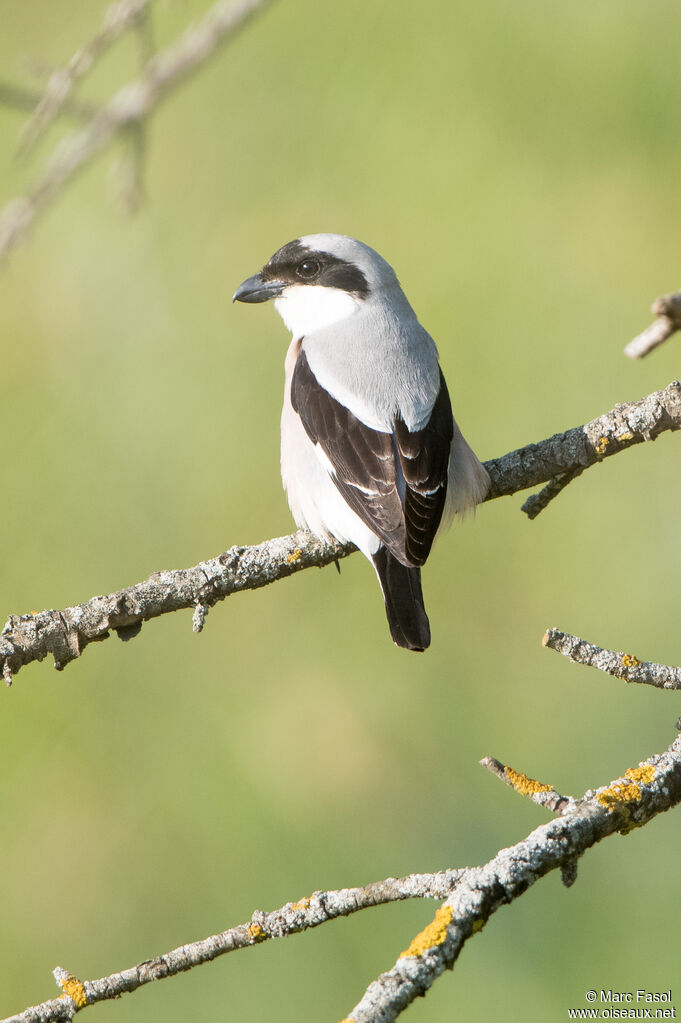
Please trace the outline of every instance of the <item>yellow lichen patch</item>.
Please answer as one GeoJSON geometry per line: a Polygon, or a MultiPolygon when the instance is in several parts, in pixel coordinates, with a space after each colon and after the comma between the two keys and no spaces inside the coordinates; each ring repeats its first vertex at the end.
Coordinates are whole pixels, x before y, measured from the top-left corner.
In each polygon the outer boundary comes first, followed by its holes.
{"type": "Polygon", "coordinates": [[[407,950],[402,952],[400,956],[418,957],[430,949],[443,943],[447,935],[447,927],[452,919],[453,912],[450,906],[443,906],[438,909],[432,922],[414,938],[407,950]]]}
{"type": "Polygon", "coordinates": [[[651,784],[655,776],[656,768],[651,764],[644,764],[634,768],[628,768],[625,772],[625,780],[616,782],[607,789],[597,795],[598,800],[604,806],[612,810],[617,806],[632,802],[640,801],[642,796],[641,785],[651,784]]]}
{"type": "Polygon", "coordinates": [[[640,661],[632,654],[628,654],[624,653],[622,657],[622,665],[627,668],[639,667],[640,661]]]}
{"type": "Polygon", "coordinates": [[[634,434],[631,432],[624,432],[617,435],[618,441],[623,442],[629,441],[634,438],[634,434]]]}
{"type": "Polygon", "coordinates": [[[309,908],[311,900],[309,897],[305,897],[297,902],[292,904],[290,908],[294,911],[301,910],[306,910],[309,908]]]}
{"type": "Polygon", "coordinates": [[[263,928],[258,923],[250,923],[247,928],[249,935],[254,942],[260,942],[266,940],[267,936],[263,928]]]}
{"type": "Polygon", "coordinates": [[[651,764],[644,764],[636,768],[630,768],[626,770],[625,777],[631,781],[643,784],[650,784],[654,779],[656,772],[656,768],[651,764]]]}
{"type": "Polygon", "coordinates": [[[598,794],[598,799],[601,804],[612,811],[617,806],[641,800],[641,792],[640,785],[633,781],[625,782],[623,781],[615,783],[607,789],[598,794]]]}
{"type": "Polygon", "coordinates": [[[656,767],[651,764],[643,764],[635,768],[629,768],[625,771],[624,780],[616,782],[607,789],[597,795],[600,803],[613,811],[615,806],[638,801],[642,799],[641,785],[646,785],[652,782],[656,774],[656,767]]]}
{"type": "Polygon", "coordinates": [[[66,996],[71,998],[79,1009],[87,1005],[87,997],[82,982],[72,975],[69,974],[58,981],[66,996]]]}
{"type": "Polygon", "coordinates": [[[549,792],[553,790],[550,785],[544,784],[530,778],[524,774],[516,771],[509,767],[504,767],[504,773],[506,778],[514,789],[521,795],[530,796],[543,792],[549,792]]]}
{"type": "Polygon", "coordinates": [[[302,549],[296,548],[292,553],[288,555],[286,559],[289,564],[293,564],[300,560],[302,556],[302,549]]]}
{"type": "Polygon", "coordinates": [[[604,455],[607,449],[609,442],[608,436],[602,436],[594,443],[594,449],[597,455],[600,456],[604,455]]]}

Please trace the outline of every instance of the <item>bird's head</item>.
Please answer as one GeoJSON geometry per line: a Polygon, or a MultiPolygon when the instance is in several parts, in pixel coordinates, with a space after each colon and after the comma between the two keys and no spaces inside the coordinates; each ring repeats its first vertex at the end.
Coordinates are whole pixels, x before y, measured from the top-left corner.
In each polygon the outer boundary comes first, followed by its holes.
{"type": "Polygon", "coordinates": [[[232,300],[258,304],[273,298],[278,312],[294,335],[301,336],[329,326],[358,312],[368,304],[379,300],[388,292],[402,294],[396,275],[388,263],[374,250],[360,241],[342,235],[330,234],[315,234],[299,238],[286,244],[273,255],[260,272],[246,279],[235,292],[232,300]]]}

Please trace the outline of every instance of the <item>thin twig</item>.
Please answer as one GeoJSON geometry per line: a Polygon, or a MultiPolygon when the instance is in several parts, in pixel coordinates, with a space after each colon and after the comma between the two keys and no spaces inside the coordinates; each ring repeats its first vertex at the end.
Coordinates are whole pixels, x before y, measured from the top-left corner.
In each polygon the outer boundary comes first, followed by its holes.
{"type": "MultiPolygon", "coordinates": [[[[0,82],[0,105],[12,107],[23,111],[33,110],[40,101],[43,94],[36,90],[18,86],[5,82],[0,82]]],[[[79,100],[65,99],[62,108],[63,113],[81,120],[89,120],[97,113],[99,108],[94,104],[79,100]]]]}
{"type": "Polygon", "coordinates": [[[144,174],[146,151],[146,130],[144,124],[131,124],[124,140],[124,147],[119,157],[112,166],[110,176],[110,186],[115,200],[126,214],[133,215],[138,212],[145,200],[144,174]]]}
{"type": "MultiPolygon", "coordinates": [[[[327,542],[301,531],[293,535],[270,540],[253,547],[234,547],[225,553],[188,569],[159,572],[137,585],[61,610],[47,610],[31,615],[11,615],[0,637],[0,668],[8,684],[21,667],[52,654],[59,670],[77,657],[90,642],[107,638],[112,630],[125,640],[137,635],[144,621],[182,608],[197,608],[194,619],[196,631],[201,630],[207,609],[233,592],[260,587],[308,567],[326,565],[350,554],[355,547],[327,542]]],[[[488,499],[508,495],[553,478],[560,462],[564,472],[572,458],[577,465],[591,464],[659,434],[681,428],[681,383],[675,382],[665,389],[629,405],[621,405],[595,421],[485,463],[492,481],[488,499]]]]}
{"type": "Polygon", "coordinates": [[[555,477],[539,492],[528,497],[521,507],[531,521],[546,508],[548,504],[560,494],[565,487],[580,475],[585,469],[581,466],[566,472],[561,473],[555,477]]]}
{"type": "Polygon", "coordinates": [[[156,41],[154,29],[151,4],[148,4],[140,13],[135,26],[141,64],[143,67],[151,61],[155,55],[156,51],[156,41]]]}
{"type": "Polygon", "coordinates": [[[528,798],[535,803],[555,813],[563,813],[573,807],[575,802],[573,798],[561,795],[551,785],[543,783],[529,777],[525,773],[518,772],[493,757],[485,757],[479,763],[519,794],[528,798]]]}
{"type": "MultiPolygon", "coordinates": [[[[564,796],[559,793],[550,785],[535,780],[492,757],[485,757],[479,762],[516,792],[530,799],[538,805],[555,813],[563,814],[568,812],[576,807],[576,801],[571,797],[564,796]]],[[[577,878],[577,858],[571,858],[564,861],[561,865],[561,878],[565,887],[572,887],[577,878]]]]}
{"type": "Polygon", "coordinates": [[[681,328],[681,290],[674,293],[657,298],[651,307],[651,311],[657,318],[652,324],[625,346],[624,351],[629,358],[643,358],[665,341],[681,328]]]}
{"type": "MultiPolygon", "coordinates": [[[[146,161],[147,139],[147,126],[145,121],[139,121],[130,125],[121,156],[112,169],[111,180],[115,197],[128,215],[132,215],[138,212],[145,200],[145,190],[144,175],[146,161]]],[[[150,6],[146,6],[140,13],[135,23],[135,34],[138,45],[142,73],[154,56],[156,51],[150,6]]]]}
{"type": "Polygon", "coordinates": [[[32,1023],[71,1019],[80,1008],[100,1002],[116,999],[149,983],[176,975],[228,953],[276,938],[286,937],[368,908],[413,898],[443,899],[452,893],[465,875],[466,870],[446,870],[437,873],[409,875],[400,879],[391,878],[361,887],[319,892],[271,912],[254,911],[250,921],[204,939],[186,944],[125,970],[91,981],[82,981],[63,968],[58,966],[53,972],[56,980],[63,993],[60,997],[29,1008],[0,1022],[5,1023],[32,1023]]]}
{"type": "Polygon", "coordinates": [[[618,652],[601,648],[555,628],[547,629],[542,641],[544,646],[562,654],[577,663],[593,667],[628,682],[650,685],[660,689],[673,690],[681,689],[681,668],[640,660],[632,653],[618,652]]]}
{"type": "Polygon", "coordinates": [[[0,257],[5,256],[24,238],[38,214],[48,207],[82,168],[115,138],[151,116],[165,98],[203,66],[210,56],[248,24],[252,18],[270,4],[273,0],[240,0],[236,4],[218,0],[207,12],[198,24],[187,29],[176,43],[153,58],[146,67],[142,77],[119,90],[83,129],[64,138],[56,147],[41,179],[26,195],[9,201],[0,213],[0,257]]]}
{"type": "Polygon", "coordinates": [[[53,70],[47,81],[45,91],[36,106],[33,115],[22,131],[20,150],[25,153],[35,145],[58,115],[69,98],[74,87],[125,32],[137,26],[152,0],[119,0],[107,8],[101,28],[88,42],[78,49],[65,66],[53,70]]]}

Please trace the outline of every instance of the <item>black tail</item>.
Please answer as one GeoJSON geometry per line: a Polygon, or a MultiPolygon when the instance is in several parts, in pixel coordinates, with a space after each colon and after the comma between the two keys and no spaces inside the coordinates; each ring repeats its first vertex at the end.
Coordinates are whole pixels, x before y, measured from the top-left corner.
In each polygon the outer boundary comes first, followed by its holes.
{"type": "Polygon", "coordinates": [[[430,645],[430,627],[423,600],[420,575],[420,568],[402,565],[385,547],[380,547],[378,552],[372,558],[383,592],[388,622],[393,640],[398,646],[415,651],[424,651],[430,645]]]}

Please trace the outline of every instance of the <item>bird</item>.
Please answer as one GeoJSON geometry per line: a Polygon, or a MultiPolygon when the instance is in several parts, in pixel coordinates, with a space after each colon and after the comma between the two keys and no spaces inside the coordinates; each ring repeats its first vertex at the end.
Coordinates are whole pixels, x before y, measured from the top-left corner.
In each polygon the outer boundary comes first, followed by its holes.
{"type": "Polygon", "coordinates": [[[232,301],[260,303],[270,300],[293,336],[285,360],[284,400],[281,421],[281,476],[296,526],[327,540],[353,544],[372,562],[381,587],[391,636],[397,646],[419,652],[430,646],[430,627],[422,593],[421,572],[438,531],[446,524],[484,499],[490,484],[489,475],[464,438],[455,421],[435,342],[421,325],[388,261],[361,241],[340,234],[311,234],[294,239],[278,249],[259,272],[242,281],[232,301]]]}

